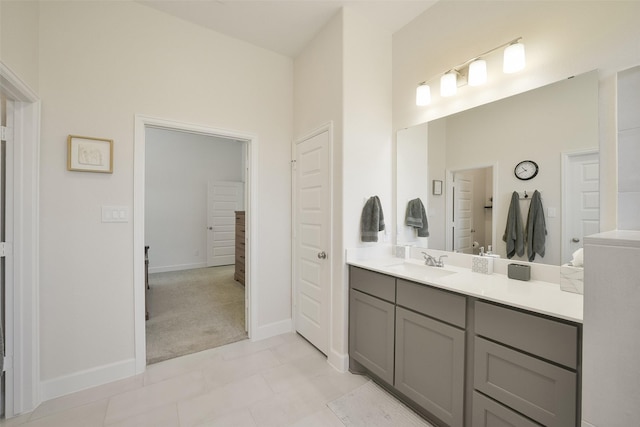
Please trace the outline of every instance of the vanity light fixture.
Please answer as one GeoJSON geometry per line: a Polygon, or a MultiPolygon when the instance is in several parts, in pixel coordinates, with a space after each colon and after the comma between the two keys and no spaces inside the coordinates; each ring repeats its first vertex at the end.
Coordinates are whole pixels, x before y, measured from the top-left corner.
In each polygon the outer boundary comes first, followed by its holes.
{"type": "Polygon", "coordinates": [[[456,94],[457,90],[457,71],[453,70],[446,73],[441,77],[440,82],[440,92],[441,96],[446,97],[452,96],[456,94]]]}
{"type": "Polygon", "coordinates": [[[487,65],[486,60],[481,59],[477,59],[469,64],[469,69],[468,84],[471,86],[479,86],[485,84],[487,80],[487,65]]]}
{"type": "Polygon", "coordinates": [[[455,95],[458,87],[468,84],[471,86],[479,86],[487,82],[487,61],[485,58],[499,49],[505,48],[503,56],[503,73],[514,73],[522,70],[525,66],[525,56],[524,47],[521,36],[508,42],[494,48],[480,55],[474,57],[450,69],[445,73],[436,76],[419,84],[416,93],[416,105],[421,106],[429,105],[431,101],[431,93],[429,83],[437,77],[440,77],[440,95],[443,97],[449,97],[455,95]]]}
{"type": "Polygon", "coordinates": [[[525,56],[524,45],[518,41],[511,43],[504,51],[503,73],[514,73],[522,70],[525,66],[525,56]]]}
{"type": "Polygon", "coordinates": [[[430,86],[425,83],[427,82],[422,82],[418,87],[416,93],[416,104],[419,106],[425,106],[430,104],[431,100],[431,95],[430,86]]]}

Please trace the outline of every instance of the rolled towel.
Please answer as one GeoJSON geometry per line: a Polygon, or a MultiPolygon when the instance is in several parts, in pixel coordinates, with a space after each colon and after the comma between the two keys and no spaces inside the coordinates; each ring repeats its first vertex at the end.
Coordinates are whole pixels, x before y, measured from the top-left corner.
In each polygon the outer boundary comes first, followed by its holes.
{"type": "Polygon", "coordinates": [[[361,215],[361,240],[364,242],[378,242],[378,233],[385,229],[384,217],[380,201],[378,196],[372,196],[366,202],[361,215]]]}
{"type": "Polygon", "coordinates": [[[583,248],[580,248],[574,252],[572,256],[572,260],[570,264],[575,267],[583,267],[584,262],[583,257],[584,259],[583,252],[583,248]]]}

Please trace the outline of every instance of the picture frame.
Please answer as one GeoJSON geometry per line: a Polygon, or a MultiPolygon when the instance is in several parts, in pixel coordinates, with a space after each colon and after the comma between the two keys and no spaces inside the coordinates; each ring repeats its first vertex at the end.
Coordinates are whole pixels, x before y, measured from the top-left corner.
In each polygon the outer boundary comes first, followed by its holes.
{"type": "Polygon", "coordinates": [[[432,191],[433,195],[442,195],[443,189],[443,181],[441,180],[433,180],[432,186],[433,184],[432,191]]]}
{"type": "Polygon", "coordinates": [[[109,139],[73,135],[69,135],[67,141],[68,154],[67,159],[67,169],[70,171],[88,172],[105,173],[113,173],[113,140],[109,139]]]}

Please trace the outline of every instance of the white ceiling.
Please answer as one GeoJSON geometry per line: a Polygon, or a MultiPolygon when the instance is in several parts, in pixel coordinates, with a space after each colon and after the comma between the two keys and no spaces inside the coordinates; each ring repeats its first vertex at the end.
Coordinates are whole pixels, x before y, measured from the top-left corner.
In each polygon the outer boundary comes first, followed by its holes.
{"type": "Polygon", "coordinates": [[[343,6],[351,8],[374,23],[393,34],[438,1],[436,0],[354,0],[350,1],[334,0],[142,0],[138,2],[185,20],[250,43],[294,58],[317,33],[343,6]]]}

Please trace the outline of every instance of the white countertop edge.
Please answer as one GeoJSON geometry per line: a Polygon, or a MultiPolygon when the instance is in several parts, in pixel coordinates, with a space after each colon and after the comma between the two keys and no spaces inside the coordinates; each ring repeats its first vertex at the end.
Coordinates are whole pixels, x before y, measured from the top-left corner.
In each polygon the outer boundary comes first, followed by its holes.
{"type": "Polygon", "coordinates": [[[394,257],[389,250],[388,255],[369,258],[364,258],[360,252],[357,256],[347,256],[347,264],[423,284],[477,298],[577,323],[583,323],[583,295],[562,291],[558,284],[534,280],[522,281],[511,279],[503,274],[493,274],[489,275],[473,272],[468,268],[446,265],[444,269],[456,273],[435,279],[424,280],[416,275],[408,273],[404,274],[389,269],[390,266],[405,262],[417,265],[422,265],[419,260],[412,259],[406,260],[394,257]]]}

